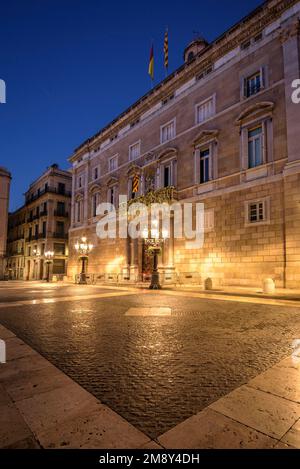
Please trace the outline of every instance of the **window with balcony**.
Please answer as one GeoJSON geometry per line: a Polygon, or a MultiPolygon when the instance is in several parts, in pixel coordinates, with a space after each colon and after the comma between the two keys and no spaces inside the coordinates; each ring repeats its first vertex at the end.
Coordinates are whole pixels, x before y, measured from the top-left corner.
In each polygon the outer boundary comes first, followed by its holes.
{"type": "Polygon", "coordinates": [[[167,142],[175,138],[176,134],[176,122],[174,118],[173,120],[162,126],[161,125],[160,134],[160,142],[163,143],[167,142]]]}
{"type": "Polygon", "coordinates": [[[216,111],[215,101],[215,97],[213,96],[198,105],[196,105],[196,124],[198,124],[202,123],[206,121],[215,115],[216,111]]]}
{"type": "Polygon", "coordinates": [[[206,148],[201,150],[200,151],[200,184],[203,184],[209,182],[210,178],[211,170],[211,159],[210,148],[206,148]]]}
{"type": "Polygon", "coordinates": [[[99,193],[94,193],[91,198],[92,217],[96,217],[97,215],[97,207],[99,203],[99,193]]]}
{"type": "Polygon", "coordinates": [[[263,164],[263,141],[264,143],[263,127],[261,126],[256,127],[256,128],[248,130],[248,165],[249,169],[254,168],[263,164]]]}
{"type": "Polygon", "coordinates": [[[65,195],[65,185],[64,183],[60,183],[59,181],[58,186],[58,193],[63,195],[64,193],[65,195]]]}
{"type": "Polygon", "coordinates": [[[139,158],[140,154],[140,142],[137,142],[135,143],[129,147],[129,159],[130,161],[134,161],[135,159],[139,158]]]}
{"type": "Polygon", "coordinates": [[[65,214],[65,203],[63,202],[58,201],[57,203],[56,216],[64,216],[65,214]]]}
{"type": "Polygon", "coordinates": [[[108,165],[109,167],[109,172],[111,172],[117,170],[118,166],[118,155],[116,155],[112,157],[109,159],[108,165]]]}

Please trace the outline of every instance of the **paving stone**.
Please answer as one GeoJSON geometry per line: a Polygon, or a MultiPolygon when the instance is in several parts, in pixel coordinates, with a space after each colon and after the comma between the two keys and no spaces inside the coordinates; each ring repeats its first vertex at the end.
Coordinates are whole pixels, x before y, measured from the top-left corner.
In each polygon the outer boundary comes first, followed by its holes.
{"type": "Polygon", "coordinates": [[[159,443],[168,449],[248,449],[252,448],[261,449],[268,449],[273,448],[278,441],[263,434],[209,409],[207,409],[190,418],[158,438],[159,443]]]}
{"type": "Polygon", "coordinates": [[[0,365],[0,377],[1,383],[8,379],[18,376],[21,372],[32,371],[32,372],[43,369],[48,368],[55,368],[51,363],[39,354],[32,354],[26,355],[28,356],[18,358],[14,360],[11,360],[4,364],[0,365]]]}
{"type": "Polygon", "coordinates": [[[81,415],[85,415],[94,409],[96,410],[102,407],[99,401],[75,383],[43,393],[15,403],[27,423],[37,437],[42,433],[51,428],[61,424],[66,421],[81,415]]]}
{"type": "Polygon", "coordinates": [[[300,449],[300,420],[298,420],[290,430],[284,436],[281,441],[285,444],[292,446],[296,448],[300,449]]]}
{"type": "Polygon", "coordinates": [[[39,434],[39,441],[43,448],[59,448],[63,449],[76,448],[94,449],[107,448],[137,448],[146,444],[149,438],[127,422],[114,412],[104,406],[95,411],[64,422],[53,427],[49,431],[39,434]]]}
{"type": "Polygon", "coordinates": [[[15,334],[6,328],[4,326],[0,325],[0,339],[5,340],[9,338],[15,337],[15,334]]]}
{"type": "Polygon", "coordinates": [[[211,405],[210,408],[239,422],[274,438],[281,439],[283,436],[300,417],[300,405],[282,398],[264,392],[247,386],[242,386],[211,405]]]}
{"type": "Polygon", "coordinates": [[[14,404],[8,402],[0,404],[0,448],[4,448],[17,442],[32,436],[31,431],[25,423],[22,417],[14,405],[14,404]]]}
{"type": "Polygon", "coordinates": [[[19,401],[41,393],[72,384],[74,382],[58,369],[52,366],[53,367],[46,367],[40,370],[21,371],[16,375],[14,375],[4,381],[4,386],[8,394],[9,394],[13,401],[19,401]]]}
{"type": "Polygon", "coordinates": [[[4,449],[38,449],[42,448],[40,446],[34,438],[35,437],[28,437],[28,438],[18,441],[6,446],[4,449]]]}
{"type": "Polygon", "coordinates": [[[14,360],[18,358],[30,355],[36,355],[37,353],[30,347],[23,342],[23,341],[16,337],[13,337],[6,340],[6,357],[7,361],[14,360]]]}
{"type": "Polygon", "coordinates": [[[255,378],[248,383],[248,386],[282,397],[300,403],[300,388],[299,384],[300,380],[300,369],[292,367],[282,367],[276,366],[255,378]]]}
{"type": "Polygon", "coordinates": [[[298,449],[294,447],[286,444],[282,442],[278,442],[277,445],[275,445],[274,449],[298,449]]]}
{"type": "Polygon", "coordinates": [[[171,316],[172,312],[171,308],[157,307],[151,307],[149,308],[130,308],[126,311],[125,316],[154,316],[152,317],[159,316],[171,316]]]}

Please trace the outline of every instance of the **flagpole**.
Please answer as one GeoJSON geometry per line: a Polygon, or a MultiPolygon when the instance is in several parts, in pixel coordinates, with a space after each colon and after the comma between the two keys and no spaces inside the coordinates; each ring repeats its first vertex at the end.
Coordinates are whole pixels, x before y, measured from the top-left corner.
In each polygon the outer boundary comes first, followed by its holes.
{"type": "Polygon", "coordinates": [[[165,74],[165,78],[167,78],[168,74],[168,66],[169,52],[169,48],[168,31],[168,25],[167,25],[165,30],[164,47],[164,56],[165,74]]]}

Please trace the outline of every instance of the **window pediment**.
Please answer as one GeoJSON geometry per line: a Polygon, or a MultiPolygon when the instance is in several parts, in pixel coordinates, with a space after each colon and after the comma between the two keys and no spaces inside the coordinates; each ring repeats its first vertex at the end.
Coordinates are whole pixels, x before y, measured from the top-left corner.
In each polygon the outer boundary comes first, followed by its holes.
{"type": "Polygon", "coordinates": [[[141,173],[141,169],[140,166],[139,166],[135,164],[131,164],[128,169],[127,174],[129,176],[131,176],[135,174],[139,174],[141,173]]]}
{"type": "Polygon", "coordinates": [[[267,102],[260,102],[253,105],[245,109],[239,116],[236,121],[237,126],[242,124],[248,120],[262,116],[269,113],[272,113],[275,106],[274,102],[270,102],[266,101],[267,102]]]}
{"type": "Polygon", "coordinates": [[[157,159],[161,161],[162,160],[166,158],[175,157],[177,156],[178,150],[176,147],[168,147],[166,148],[165,148],[158,154],[157,159]]]}
{"type": "Polygon", "coordinates": [[[84,198],[84,194],[81,192],[80,192],[76,194],[75,198],[75,202],[78,202],[83,200],[84,198]]]}
{"type": "Polygon", "coordinates": [[[118,179],[115,177],[111,177],[106,181],[106,185],[109,187],[110,187],[117,184],[118,183],[118,179]]]}
{"type": "Polygon", "coordinates": [[[213,129],[215,130],[204,130],[200,132],[196,138],[193,143],[194,146],[199,146],[217,138],[219,134],[219,130],[213,129]]]}
{"type": "Polygon", "coordinates": [[[98,192],[100,192],[101,188],[99,184],[94,184],[89,188],[89,192],[92,194],[98,192]]]}

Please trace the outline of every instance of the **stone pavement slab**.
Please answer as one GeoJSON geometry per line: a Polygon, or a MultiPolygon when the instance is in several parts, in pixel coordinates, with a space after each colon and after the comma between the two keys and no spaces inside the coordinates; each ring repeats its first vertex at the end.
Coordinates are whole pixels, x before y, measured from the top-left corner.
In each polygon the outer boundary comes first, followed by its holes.
{"type": "Polygon", "coordinates": [[[149,438],[127,422],[114,412],[105,406],[100,406],[93,410],[85,412],[75,418],[59,423],[44,433],[39,433],[38,437],[41,444],[44,448],[83,448],[88,449],[97,448],[108,449],[117,448],[137,448],[149,442],[149,438]]]}
{"type": "Polygon", "coordinates": [[[272,449],[277,442],[277,440],[239,423],[210,409],[205,410],[185,421],[157,439],[166,449],[252,449],[272,449]]]}
{"type": "Polygon", "coordinates": [[[274,438],[281,439],[290,428],[300,417],[300,404],[295,403],[279,397],[261,391],[248,386],[242,386],[216,402],[212,404],[209,408],[216,411],[269,436],[274,438]]]}
{"type": "Polygon", "coordinates": [[[249,382],[247,386],[281,397],[294,402],[300,403],[300,370],[298,367],[286,366],[275,366],[264,373],[263,373],[249,382]]]}

